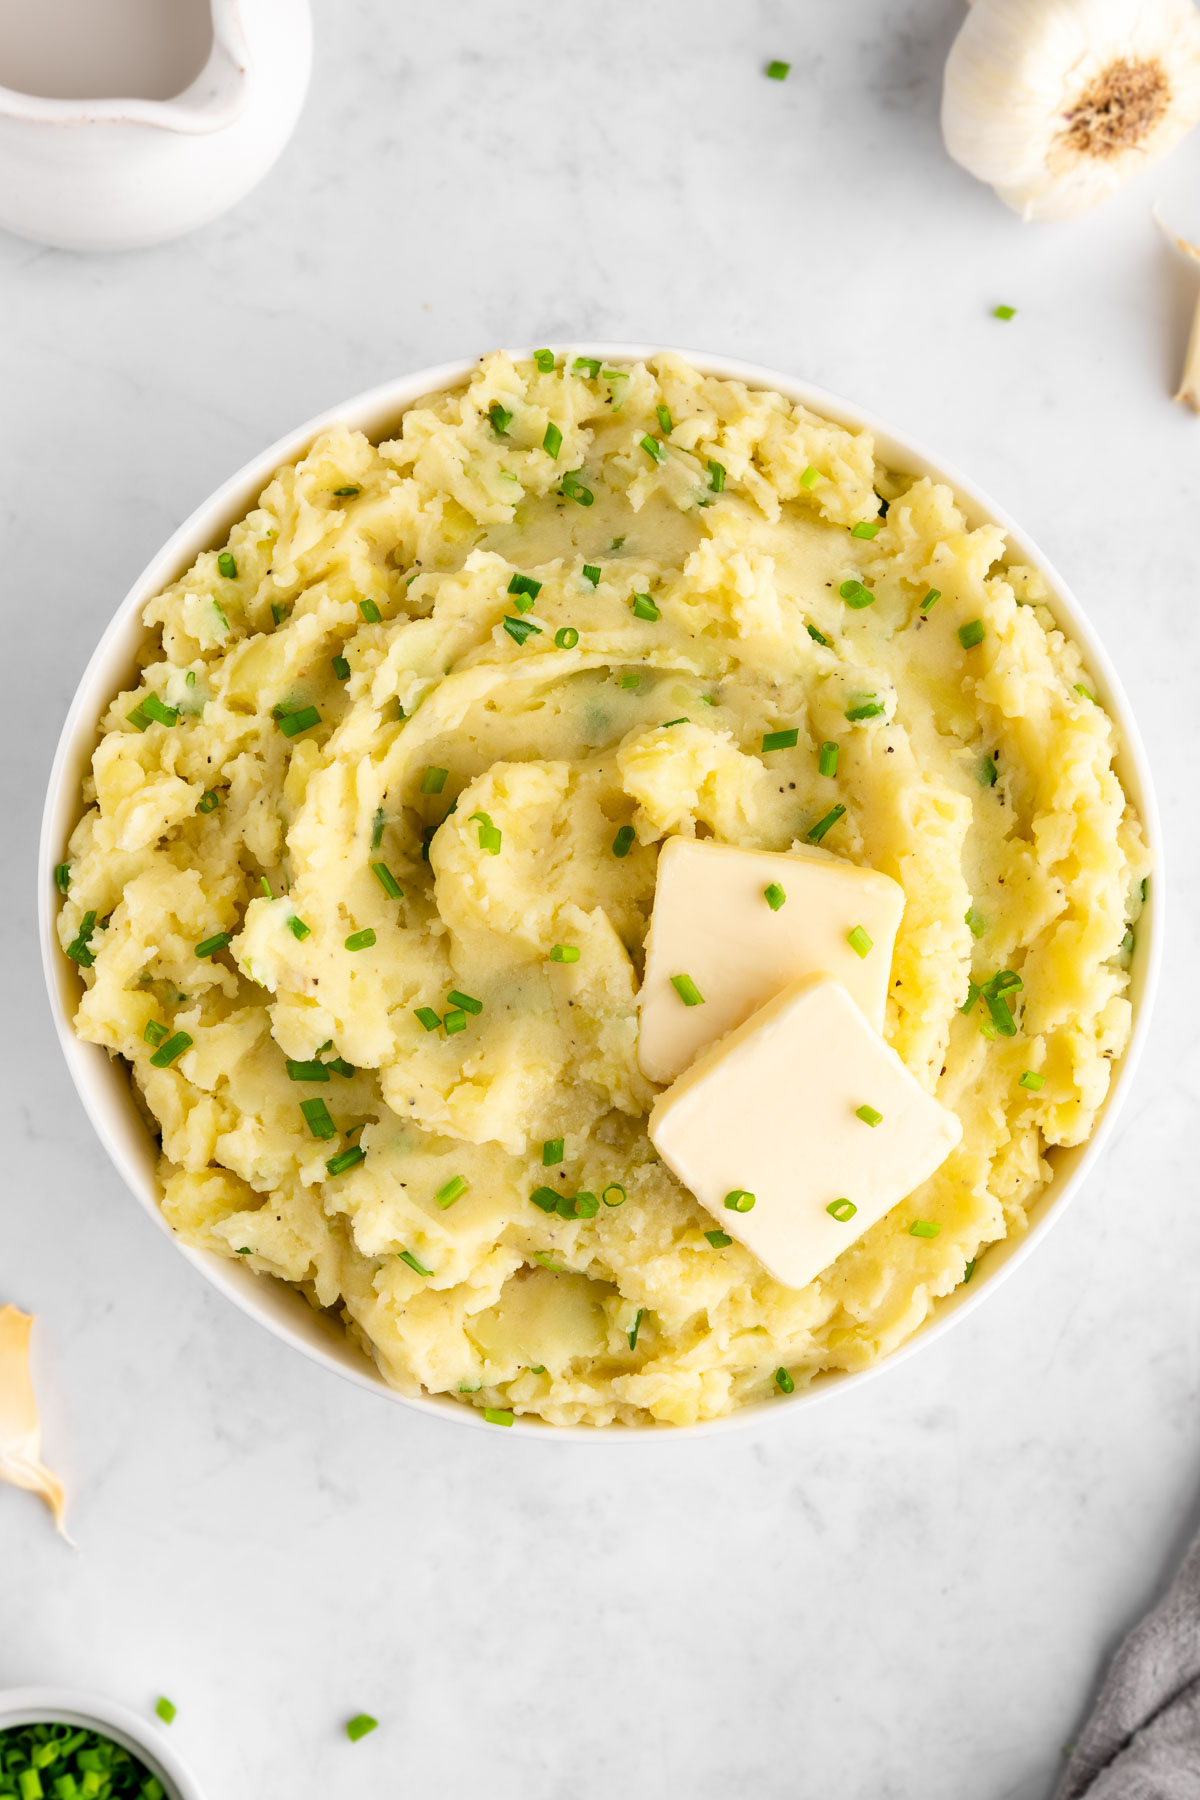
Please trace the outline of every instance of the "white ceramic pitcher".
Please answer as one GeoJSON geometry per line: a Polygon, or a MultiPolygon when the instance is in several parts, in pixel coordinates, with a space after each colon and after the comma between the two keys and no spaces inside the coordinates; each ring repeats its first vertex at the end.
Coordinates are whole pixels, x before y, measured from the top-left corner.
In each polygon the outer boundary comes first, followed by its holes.
{"type": "Polygon", "coordinates": [[[42,243],[79,250],[110,250],[143,246],[181,235],[215,218],[249,191],[265,174],[284,147],[298,118],[311,72],[312,38],[308,0],[211,0],[212,49],[196,80],[171,99],[53,99],[0,86],[0,227],[42,243]]]}

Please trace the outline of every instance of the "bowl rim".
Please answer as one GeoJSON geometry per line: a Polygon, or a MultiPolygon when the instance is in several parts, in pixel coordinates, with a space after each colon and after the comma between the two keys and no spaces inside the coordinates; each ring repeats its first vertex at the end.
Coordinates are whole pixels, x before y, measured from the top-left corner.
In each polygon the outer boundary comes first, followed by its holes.
{"type": "MultiPolygon", "coordinates": [[[[1072,1164],[1042,1188],[1022,1236],[1000,1240],[983,1253],[977,1280],[942,1297],[916,1331],[894,1350],[862,1369],[821,1374],[809,1385],[691,1425],[557,1425],[516,1416],[508,1433],[559,1441],[621,1443],[707,1437],[821,1404],[900,1365],[968,1314],[1029,1256],[1076,1196],[1108,1141],[1128,1094],[1146,1041],[1161,971],[1165,924],[1163,836],[1149,759],[1130,705],[1107,651],[1075,595],[1048,557],[993,497],[944,459],[867,410],[804,379],[744,360],[667,344],[581,341],[549,344],[557,358],[584,355],[619,364],[675,355],[706,375],[773,391],[848,429],[869,431],[888,465],[948,483],[970,524],[993,522],[1004,532],[1010,560],[1031,564],[1048,580],[1056,622],[1081,648],[1116,731],[1122,786],[1138,812],[1155,869],[1131,964],[1132,1025],[1129,1043],[1115,1067],[1095,1128],[1085,1144],[1051,1154],[1072,1164]]],[[[77,784],[68,797],[67,778],[98,741],[98,721],[110,697],[109,663],[136,632],[142,606],[253,505],[276,469],[300,456],[322,432],[338,424],[374,434],[422,398],[464,385],[488,352],[396,376],[321,411],[253,456],[196,507],[156,552],[116,608],[78,682],[62,727],[48,779],[39,843],[37,908],[43,969],[55,1030],[74,1085],[109,1159],[129,1190],[187,1259],[242,1312],[316,1363],[369,1391],[429,1415],[496,1434],[479,1410],[448,1395],[406,1394],[391,1386],[365,1355],[338,1353],[270,1313],[252,1285],[263,1279],[217,1255],[185,1244],[170,1230],[155,1192],[119,1138],[99,1086],[109,1053],[76,1037],[66,1003],[67,980],[55,929],[58,896],[52,874],[76,817],[77,784]]],[[[515,362],[532,358],[531,347],[505,351],[515,362]]]]}
{"type": "Polygon", "coordinates": [[[95,1730],[138,1756],[166,1787],[168,1800],[206,1800],[198,1781],[173,1748],[154,1728],[127,1706],[91,1692],[49,1685],[33,1685],[11,1689],[0,1689],[0,1732],[36,1723],[64,1723],[95,1730]]]}

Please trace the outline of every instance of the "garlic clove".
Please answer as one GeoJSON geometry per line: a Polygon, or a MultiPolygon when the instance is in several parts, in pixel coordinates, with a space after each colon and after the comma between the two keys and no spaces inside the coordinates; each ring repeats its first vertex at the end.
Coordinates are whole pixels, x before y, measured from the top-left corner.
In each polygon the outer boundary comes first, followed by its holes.
{"type": "Polygon", "coordinates": [[[34,1318],[10,1305],[0,1306],[0,1479],[38,1495],[52,1511],[59,1533],[67,1538],[64,1523],[64,1485],[40,1460],[40,1424],[29,1364],[29,1340],[34,1318]]]}
{"type": "Polygon", "coordinates": [[[1192,0],[974,0],[947,59],[942,104],[942,132],[949,154],[972,174],[993,186],[1000,198],[1027,220],[1055,220],[1075,216],[1098,204],[1130,177],[1169,151],[1200,119],[1200,13],[1192,0]]]}
{"type": "MultiPolygon", "coordinates": [[[[1200,291],[1198,291],[1180,387],[1174,397],[1200,413],[1200,291]]],[[[1195,263],[1200,264],[1200,246],[1169,230],[1155,208],[1153,215],[1165,234],[1178,250],[1195,263]]]]}

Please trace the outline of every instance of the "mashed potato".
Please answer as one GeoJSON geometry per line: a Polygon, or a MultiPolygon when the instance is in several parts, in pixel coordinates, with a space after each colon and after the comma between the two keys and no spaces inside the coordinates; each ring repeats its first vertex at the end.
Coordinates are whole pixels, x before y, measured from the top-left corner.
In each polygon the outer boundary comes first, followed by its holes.
{"type": "Polygon", "coordinates": [[[231,536],[149,604],[139,678],[106,712],[66,870],[60,939],[82,968],[78,1032],[126,1061],[161,1145],[162,1208],[181,1237],[300,1287],[315,1307],[334,1309],[394,1386],[557,1422],[692,1423],[773,1393],[780,1367],[800,1386],[824,1370],[862,1368],[903,1341],[994,1241],[1016,1233],[1051,1173],[1045,1150],[1087,1138],[1129,1033],[1128,959],[1149,860],[1114,770],[1114,731],[1034,569],[1009,564],[999,527],[968,528],[949,488],[880,467],[870,437],[665,355],[648,366],[514,362],[501,353],[484,360],[467,387],[411,408],[384,443],[335,428],[275,478],[231,536]],[[778,851],[799,847],[836,801],[846,807],[824,848],[891,875],[905,890],[885,1033],[912,1073],[962,1119],[963,1141],[920,1192],[919,1211],[941,1234],[920,1240],[886,1217],[802,1291],[778,1285],[740,1245],[711,1246],[711,1220],[654,1155],[645,1122],[656,1091],[637,1068],[638,984],[659,843],[671,833],[778,851]],[[1020,974],[1016,1035],[999,1035],[977,987],[1002,969],[1020,974]],[[567,1219],[529,1200],[544,1185],[619,1202],[567,1219]],[[763,732],[796,726],[796,748],[760,755],[763,732]],[[817,773],[822,741],[840,744],[836,779],[817,773]]]}

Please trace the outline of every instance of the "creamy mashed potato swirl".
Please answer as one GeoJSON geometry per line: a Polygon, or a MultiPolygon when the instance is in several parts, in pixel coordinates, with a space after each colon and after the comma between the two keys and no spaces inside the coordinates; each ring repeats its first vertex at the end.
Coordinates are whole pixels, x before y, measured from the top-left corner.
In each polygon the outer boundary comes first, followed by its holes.
{"type": "Polygon", "coordinates": [[[1010,564],[997,526],[968,527],[949,488],[879,466],[872,442],[772,393],[704,376],[674,356],[613,370],[580,360],[545,368],[498,353],[463,388],[412,407],[385,442],[333,428],[273,480],[229,538],[147,605],[140,672],[107,711],[69,852],[60,939],[81,966],[78,1032],[126,1061],[160,1145],[164,1214],[181,1237],[299,1287],[316,1307],[336,1309],[391,1384],[555,1422],[685,1423],[710,1418],[827,1370],[861,1368],[902,1342],[993,1242],[1017,1232],[1051,1173],[1046,1149],[1087,1138],[1129,1033],[1128,957],[1149,859],[1113,767],[1114,730],[1035,570],[1010,564]],[[739,1244],[711,1245],[712,1220],[656,1158],[645,1129],[655,1090],[637,1068],[638,987],[659,844],[671,833],[778,851],[799,847],[837,805],[824,848],[895,878],[907,896],[893,961],[886,1036],[913,1074],[963,1121],[963,1141],[914,1199],[937,1238],[913,1238],[898,1207],[802,1291],[781,1287],[739,1244]],[[972,989],[1003,969],[1019,974],[1015,1036],[1000,1035],[972,989]],[[530,1202],[543,1186],[625,1201],[570,1219],[530,1202]],[[762,754],[763,734],[791,727],[797,746],[762,754]],[[817,771],[823,741],[840,745],[835,778],[817,771]]]}

